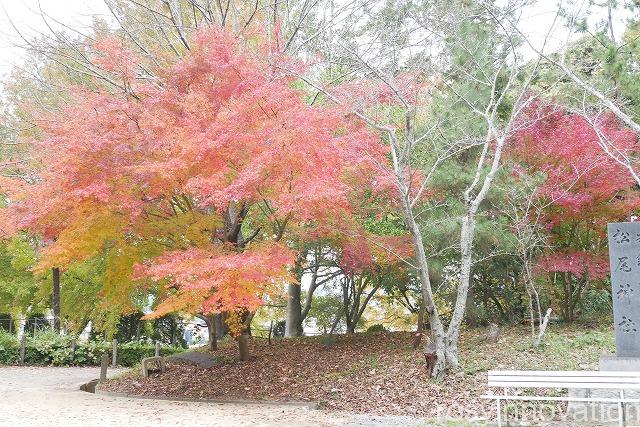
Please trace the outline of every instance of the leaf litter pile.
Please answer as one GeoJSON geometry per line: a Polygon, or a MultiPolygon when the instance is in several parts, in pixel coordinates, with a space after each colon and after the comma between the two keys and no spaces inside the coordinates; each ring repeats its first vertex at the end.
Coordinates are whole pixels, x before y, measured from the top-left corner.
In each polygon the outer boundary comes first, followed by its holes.
{"type": "Polygon", "coordinates": [[[269,344],[265,339],[251,339],[251,360],[243,362],[238,361],[235,341],[221,342],[215,356],[218,364],[209,369],[178,363],[169,363],[166,373],[143,378],[136,370],[99,386],[104,390],[135,395],[181,397],[211,399],[261,399],[273,401],[313,401],[330,410],[345,410],[373,414],[413,415],[430,418],[492,418],[496,403],[477,398],[489,391],[486,386],[486,371],[490,369],[539,369],[562,370],[596,369],[599,356],[603,350],[614,350],[612,331],[604,329],[593,330],[583,326],[552,326],[541,347],[532,348],[526,327],[509,327],[503,330],[499,342],[491,343],[485,341],[486,330],[481,328],[464,330],[460,340],[461,368],[440,381],[428,378],[421,349],[412,349],[414,335],[409,332],[387,332],[278,339],[269,344]]]}

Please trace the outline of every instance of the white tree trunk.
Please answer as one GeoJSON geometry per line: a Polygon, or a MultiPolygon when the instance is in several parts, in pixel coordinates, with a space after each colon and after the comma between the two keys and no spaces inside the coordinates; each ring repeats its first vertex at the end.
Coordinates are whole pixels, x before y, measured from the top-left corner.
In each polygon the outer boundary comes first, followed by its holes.
{"type": "Polygon", "coordinates": [[[534,344],[535,346],[539,346],[543,340],[552,310],[553,309],[549,308],[548,309],[545,316],[540,325],[539,334],[534,344]]]}
{"type": "Polygon", "coordinates": [[[457,352],[454,348],[453,354],[448,349],[449,343],[435,303],[429,275],[428,261],[421,232],[413,214],[406,188],[403,182],[399,182],[400,191],[403,196],[403,209],[406,223],[410,230],[416,251],[416,258],[421,289],[421,295],[425,306],[425,310],[428,315],[431,328],[432,337],[436,348],[436,361],[432,375],[437,378],[441,378],[449,368],[458,366],[457,352]]]}

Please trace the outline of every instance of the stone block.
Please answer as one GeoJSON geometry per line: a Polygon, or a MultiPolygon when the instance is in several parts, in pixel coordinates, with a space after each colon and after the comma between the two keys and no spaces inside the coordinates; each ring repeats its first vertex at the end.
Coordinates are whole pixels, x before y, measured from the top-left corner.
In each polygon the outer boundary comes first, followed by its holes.
{"type": "MultiPolygon", "coordinates": [[[[583,425],[595,424],[598,425],[617,425],[619,421],[618,408],[618,404],[570,402],[567,409],[568,418],[583,425]]],[[[600,371],[633,372],[640,372],[640,357],[622,357],[603,354],[600,359],[600,371]]],[[[581,397],[616,398],[620,396],[620,390],[610,389],[569,389],[569,397],[581,397]]],[[[627,425],[640,425],[640,404],[625,404],[624,414],[625,413],[627,425]]],[[[625,398],[640,399],[640,390],[636,391],[625,390],[624,395],[625,398]]]]}
{"type": "Polygon", "coordinates": [[[152,370],[158,370],[163,374],[166,370],[166,366],[164,357],[160,356],[154,356],[152,357],[143,358],[141,362],[142,368],[142,373],[145,378],[149,377],[149,372],[152,370]]]}

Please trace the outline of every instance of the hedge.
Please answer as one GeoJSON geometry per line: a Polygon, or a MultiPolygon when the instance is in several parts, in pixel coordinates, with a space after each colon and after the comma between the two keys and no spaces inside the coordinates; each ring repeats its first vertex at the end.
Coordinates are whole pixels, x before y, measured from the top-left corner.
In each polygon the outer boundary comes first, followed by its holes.
{"type": "MultiPolygon", "coordinates": [[[[102,354],[106,353],[111,356],[112,346],[110,342],[93,341],[87,342],[77,342],[75,352],[71,349],[72,337],[59,335],[50,331],[36,332],[35,337],[27,337],[25,349],[25,364],[33,365],[76,366],[92,366],[100,364],[102,354]]],[[[143,343],[131,342],[118,345],[118,364],[127,367],[136,365],[143,358],[155,355],[155,345],[150,343],[143,343]]],[[[16,336],[0,331],[0,364],[10,365],[20,363],[20,342],[16,336]]],[[[160,353],[164,356],[171,355],[184,351],[184,348],[163,346],[160,353]]]]}

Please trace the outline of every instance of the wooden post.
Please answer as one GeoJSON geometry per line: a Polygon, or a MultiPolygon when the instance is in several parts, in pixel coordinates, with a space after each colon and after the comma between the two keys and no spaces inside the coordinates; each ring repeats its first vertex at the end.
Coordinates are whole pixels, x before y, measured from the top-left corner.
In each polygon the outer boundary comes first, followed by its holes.
{"type": "Polygon", "coordinates": [[[118,343],[117,339],[113,339],[112,344],[112,367],[114,367],[115,368],[117,364],[117,347],[118,343]]]}
{"type": "Polygon", "coordinates": [[[108,354],[104,353],[102,356],[101,361],[100,382],[106,381],[107,375],[107,370],[109,362],[109,358],[108,354]]]}
{"type": "Polygon", "coordinates": [[[155,355],[156,357],[160,356],[161,346],[160,341],[156,341],[155,348],[155,355]]]}
{"type": "Polygon", "coordinates": [[[26,339],[27,337],[25,333],[22,334],[20,345],[20,363],[23,364],[24,364],[25,360],[26,344],[26,339]]]}
{"type": "Polygon", "coordinates": [[[52,304],[54,320],[53,325],[54,330],[58,333],[60,333],[61,321],[61,315],[60,292],[60,268],[56,267],[52,269],[53,285],[53,304],[52,304]]]}

